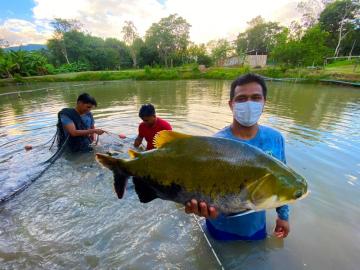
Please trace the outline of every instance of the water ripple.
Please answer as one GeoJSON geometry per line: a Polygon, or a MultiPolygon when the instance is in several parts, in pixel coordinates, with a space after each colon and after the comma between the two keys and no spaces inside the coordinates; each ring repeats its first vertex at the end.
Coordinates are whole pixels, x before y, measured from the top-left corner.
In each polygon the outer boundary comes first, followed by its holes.
{"type": "MultiPolygon", "coordinates": [[[[26,190],[0,207],[0,261],[2,269],[110,269],[114,268],[133,269],[215,269],[217,265],[195,221],[183,212],[183,208],[171,202],[156,200],[148,204],[141,204],[138,200],[132,184],[128,187],[126,199],[118,201],[112,190],[112,176],[110,172],[102,169],[94,160],[93,154],[72,156],[64,155],[26,190]]],[[[227,243],[213,242],[214,247],[226,268],[237,269],[357,269],[359,262],[359,242],[358,225],[360,221],[360,214],[358,204],[360,169],[360,94],[357,90],[332,86],[270,83],[268,100],[261,123],[279,129],[285,137],[288,164],[308,179],[311,192],[310,197],[293,205],[291,219],[292,232],[284,242],[270,237],[264,241],[252,243],[246,242],[227,243]]],[[[0,91],[0,196],[10,193],[28,182],[42,170],[41,163],[53,153],[46,144],[55,132],[58,111],[64,107],[73,107],[78,94],[85,91],[96,96],[99,106],[93,111],[97,126],[116,134],[125,133],[129,139],[120,141],[106,135],[101,137],[98,151],[104,151],[109,148],[118,151],[125,157],[136,136],[139,122],[138,110],[142,103],[153,102],[159,116],[171,122],[175,129],[189,134],[210,135],[232,122],[232,116],[227,104],[229,93],[229,81],[201,81],[121,82],[35,84],[33,92],[30,85],[14,87],[0,91]],[[34,150],[27,152],[23,149],[26,144],[35,145],[34,150]]],[[[268,211],[268,232],[273,228],[275,216],[274,211],[268,211]]]]}

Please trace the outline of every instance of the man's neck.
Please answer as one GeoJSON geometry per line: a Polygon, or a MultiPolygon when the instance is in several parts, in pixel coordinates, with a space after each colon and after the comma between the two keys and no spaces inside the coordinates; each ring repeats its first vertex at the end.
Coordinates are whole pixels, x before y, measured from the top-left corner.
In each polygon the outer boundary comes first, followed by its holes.
{"type": "Polygon", "coordinates": [[[234,136],[240,138],[240,139],[249,140],[255,137],[257,133],[259,128],[258,124],[248,127],[240,125],[234,118],[231,126],[231,130],[234,136]]]}
{"type": "Polygon", "coordinates": [[[156,116],[154,123],[152,125],[148,125],[149,128],[154,128],[156,125],[157,121],[157,117],[156,116]]]}
{"type": "Polygon", "coordinates": [[[81,115],[83,114],[79,111],[78,107],[75,107],[76,112],[80,115],[81,115]]]}

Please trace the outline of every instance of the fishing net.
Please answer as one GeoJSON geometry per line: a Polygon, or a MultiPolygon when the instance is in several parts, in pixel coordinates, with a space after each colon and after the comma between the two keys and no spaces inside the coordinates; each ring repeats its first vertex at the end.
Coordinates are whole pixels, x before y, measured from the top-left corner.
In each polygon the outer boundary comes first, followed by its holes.
{"type": "Polygon", "coordinates": [[[91,164],[95,163],[95,153],[102,153],[123,158],[128,158],[128,150],[133,148],[134,136],[129,137],[111,132],[106,132],[100,136],[96,136],[96,140],[91,145],[93,151],[86,153],[72,153],[67,150],[67,139],[61,147],[56,146],[56,134],[49,140],[44,143],[39,143],[30,147],[31,151],[26,151],[22,148],[0,157],[0,203],[7,201],[27,188],[44,174],[47,170],[51,168],[56,161],[61,158],[69,160],[71,162],[76,161],[77,164],[91,164]]]}

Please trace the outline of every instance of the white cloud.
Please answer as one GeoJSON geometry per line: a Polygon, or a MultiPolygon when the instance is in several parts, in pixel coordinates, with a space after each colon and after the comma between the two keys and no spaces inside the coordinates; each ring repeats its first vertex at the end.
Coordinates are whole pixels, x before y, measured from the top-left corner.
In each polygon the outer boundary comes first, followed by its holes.
{"type": "Polygon", "coordinates": [[[275,1],[263,0],[224,0],[220,1],[208,0],[168,0],[166,3],[166,10],[171,13],[176,12],[192,24],[191,35],[191,39],[198,43],[220,38],[233,38],[246,29],[248,21],[257,16],[260,15],[267,20],[278,20],[287,22],[295,17],[293,12],[289,13],[287,19],[283,11],[285,7],[288,11],[288,4],[296,7],[297,0],[279,0],[275,1]]]}
{"type": "Polygon", "coordinates": [[[153,22],[157,22],[163,17],[176,13],[185,18],[192,26],[190,32],[191,40],[198,43],[220,38],[235,38],[238,33],[246,29],[248,21],[259,15],[263,16],[266,20],[280,21],[281,23],[288,24],[294,19],[299,16],[296,10],[297,0],[279,0],[275,1],[263,0],[180,0],[166,0],[163,5],[156,0],[137,0],[131,1],[123,0],[34,0],[35,4],[33,11],[33,22],[28,22],[23,20],[11,19],[5,21],[0,27],[0,35],[7,39],[11,43],[22,43],[43,42],[48,38],[51,31],[49,23],[53,18],[58,17],[68,19],[77,19],[82,22],[84,28],[94,35],[102,37],[112,37],[121,38],[121,29],[125,20],[132,20],[142,37],[153,22]]]}
{"type": "Polygon", "coordinates": [[[0,27],[0,38],[8,41],[10,45],[17,45],[33,43],[45,43],[47,38],[52,34],[47,30],[45,30],[30,22],[25,20],[15,19],[7,19],[0,27]]]}
{"type": "Polygon", "coordinates": [[[37,5],[33,10],[34,17],[39,20],[45,21],[49,21],[56,17],[68,19],[78,19],[83,24],[84,28],[94,35],[104,37],[114,37],[121,38],[121,29],[125,20],[132,20],[142,36],[152,23],[158,21],[161,17],[168,16],[163,6],[157,0],[138,0],[134,1],[122,0],[78,0],[80,1],[68,0],[57,1],[51,0],[35,0],[37,5]]]}

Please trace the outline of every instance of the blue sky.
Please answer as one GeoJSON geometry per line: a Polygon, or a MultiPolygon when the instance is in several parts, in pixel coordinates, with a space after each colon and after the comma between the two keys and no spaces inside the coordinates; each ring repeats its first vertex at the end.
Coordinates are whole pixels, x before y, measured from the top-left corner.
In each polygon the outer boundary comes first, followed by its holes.
{"type": "Polygon", "coordinates": [[[222,38],[234,40],[239,33],[245,30],[249,21],[260,14],[265,20],[277,21],[284,25],[289,25],[291,21],[299,17],[296,7],[299,0],[278,0],[274,1],[266,0],[0,0],[0,39],[6,39],[12,45],[35,43],[44,44],[53,35],[49,22],[57,17],[65,19],[78,19],[83,25],[85,30],[94,35],[105,38],[109,37],[122,38],[121,29],[125,21],[130,20],[134,22],[140,36],[144,36],[146,31],[152,23],[157,22],[162,18],[176,13],[184,18],[191,24],[190,39],[196,43],[205,43],[211,40],[222,38]]]}
{"type": "MultiPolygon", "coordinates": [[[[30,20],[33,18],[32,10],[31,10],[35,5],[34,1],[32,0],[1,0],[0,5],[0,21],[3,21],[7,19],[15,17],[19,19],[30,20]]],[[[166,0],[157,0],[160,4],[164,4],[166,0]]]]}
{"type": "Polygon", "coordinates": [[[35,5],[34,1],[30,0],[1,0],[0,5],[0,17],[1,21],[3,21],[7,19],[16,17],[17,18],[27,20],[31,20],[33,16],[32,15],[32,10],[31,10],[35,5]]]}

